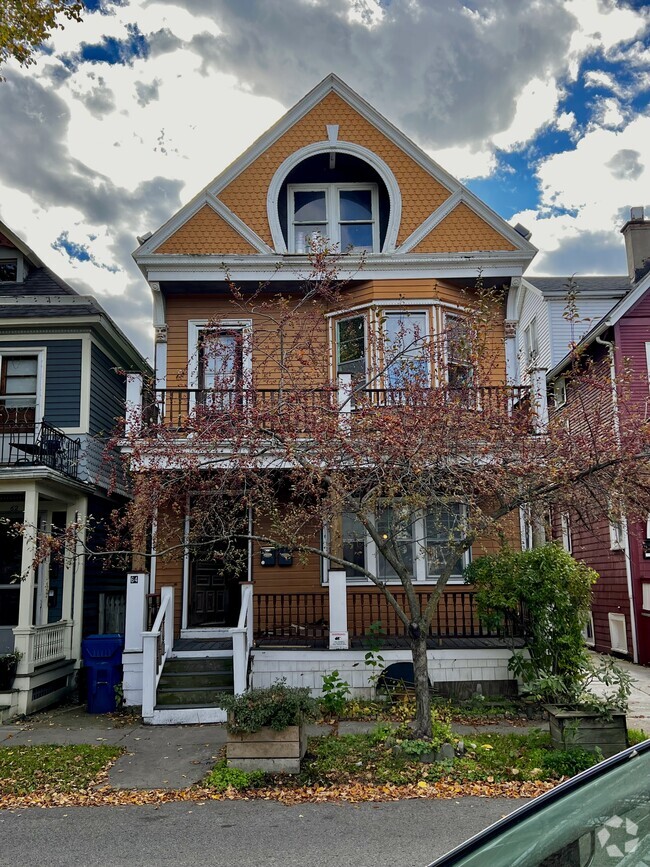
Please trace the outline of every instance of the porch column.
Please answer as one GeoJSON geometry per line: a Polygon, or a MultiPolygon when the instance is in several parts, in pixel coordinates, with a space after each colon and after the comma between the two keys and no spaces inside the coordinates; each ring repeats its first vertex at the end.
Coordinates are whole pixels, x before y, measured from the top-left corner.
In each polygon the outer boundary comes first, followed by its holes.
{"type": "Polygon", "coordinates": [[[126,427],[125,432],[127,436],[136,435],[140,433],[140,428],[142,416],[143,392],[143,377],[141,373],[137,372],[127,372],[126,391],[126,427]]]}
{"type": "Polygon", "coordinates": [[[72,614],[73,624],[71,650],[72,655],[77,661],[75,667],[80,667],[81,644],[83,611],[83,595],[84,591],[86,558],[84,553],[84,544],[86,536],[87,506],[87,498],[81,497],[74,505],[76,519],[79,523],[79,528],[76,535],[77,541],[73,546],[74,572],[74,588],[72,592],[72,614]]]}
{"type": "Polygon", "coordinates": [[[146,617],[147,613],[146,598],[149,588],[149,575],[144,572],[129,572],[127,576],[126,610],[125,627],[125,647],[122,658],[123,668],[123,692],[125,704],[129,706],[137,706],[142,704],[143,675],[143,633],[146,628],[146,617]]]}
{"type": "Polygon", "coordinates": [[[18,664],[18,674],[25,674],[32,670],[32,637],[34,594],[35,586],[35,571],[33,563],[36,554],[37,540],[39,495],[35,485],[31,485],[25,489],[23,520],[24,527],[22,544],[21,575],[18,626],[14,629],[15,643],[16,650],[24,654],[18,664]]]}
{"type": "Polygon", "coordinates": [[[547,368],[533,368],[530,372],[531,398],[533,405],[535,417],[535,432],[540,434],[545,432],[547,428],[549,419],[546,376],[547,368]]]}
{"type": "Polygon", "coordinates": [[[329,582],[329,649],[349,649],[349,639],[347,621],[347,578],[345,570],[334,570],[328,572],[329,582]]]}
{"type": "MultiPolygon", "coordinates": [[[[62,604],[62,619],[67,622],[72,620],[73,597],[76,583],[77,563],[73,546],[68,546],[64,560],[62,604]]],[[[75,523],[76,517],[76,504],[72,504],[67,506],[66,515],[66,525],[70,526],[75,523]]]]}

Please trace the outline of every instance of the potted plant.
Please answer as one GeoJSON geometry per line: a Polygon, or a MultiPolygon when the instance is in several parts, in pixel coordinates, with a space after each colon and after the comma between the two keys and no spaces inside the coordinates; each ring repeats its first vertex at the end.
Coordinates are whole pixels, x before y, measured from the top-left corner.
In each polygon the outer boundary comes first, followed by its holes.
{"type": "Polygon", "coordinates": [[[18,663],[22,657],[22,653],[18,651],[12,651],[12,652],[0,655],[0,691],[7,691],[12,689],[17,669],[18,663]]]}
{"type": "Polygon", "coordinates": [[[223,697],[222,705],[228,712],[228,739],[226,751],[227,764],[247,771],[256,770],[271,772],[299,773],[301,759],[305,755],[307,739],[303,722],[317,714],[317,702],[312,699],[308,688],[289,687],[283,678],[268,688],[251,690],[240,695],[223,697]]]}
{"type": "Polygon", "coordinates": [[[631,686],[631,677],[611,659],[602,659],[596,663],[585,654],[574,670],[560,675],[555,675],[542,672],[525,681],[522,692],[543,704],[548,714],[552,744],[557,749],[566,749],[577,746],[593,751],[599,750],[605,758],[615,754],[628,746],[626,716],[631,686]],[[595,695],[591,688],[596,684],[602,684],[612,689],[601,695],[595,695]]]}

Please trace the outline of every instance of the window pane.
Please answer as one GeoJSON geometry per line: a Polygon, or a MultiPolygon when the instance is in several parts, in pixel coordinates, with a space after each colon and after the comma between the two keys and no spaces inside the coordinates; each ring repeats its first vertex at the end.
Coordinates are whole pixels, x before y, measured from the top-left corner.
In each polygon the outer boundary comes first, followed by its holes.
{"type": "Polygon", "coordinates": [[[385,332],[386,340],[385,353],[388,366],[386,374],[389,387],[399,388],[411,383],[428,384],[428,371],[426,327],[426,315],[422,313],[408,314],[387,314],[385,320],[385,332]]]}
{"type": "Polygon", "coordinates": [[[364,361],[365,357],[364,317],[355,317],[355,318],[337,322],[338,336],[338,360],[340,364],[345,364],[356,361],[364,361]]]}
{"type": "MultiPolygon", "coordinates": [[[[383,511],[378,519],[377,527],[381,536],[387,540],[392,538],[402,561],[412,576],[413,574],[413,544],[412,523],[411,519],[401,516],[393,509],[388,509],[383,511]]],[[[378,573],[380,577],[386,579],[397,578],[397,573],[384,557],[377,551],[378,573]]]]}
{"type": "Polygon", "coordinates": [[[234,388],[239,382],[241,371],[241,362],[242,348],[240,336],[231,332],[216,333],[202,332],[199,353],[200,388],[209,389],[219,388],[224,389],[234,388]]]}
{"type": "Polygon", "coordinates": [[[0,282],[15,282],[17,277],[17,260],[5,260],[0,262],[0,282]]]}
{"type": "Polygon", "coordinates": [[[325,191],[294,191],[294,222],[323,222],[327,220],[325,191]]]}
{"type": "Polygon", "coordinates": [[[340,221],[371,221],[373,216],[372,213],[372,195],[370,190],[348,190],[340,192],[340,221]]]}
{"type": "Polygon", "coordinates": [[[369,252],[373,252],[373,229],[372,224],[341,224],[340,230],[341,234],[341,243],[340,248],[341,252],[345,252],[351,249],[369,252]]]}
{"type": "Polygon", "coordinates": [[[295,227],[294,244],[295,253],[308,253],[311,251],[310,240],[313,236],[315,242],[318,243],[318,239],[326,239],[327,226],[323,225],[301,225],[295,227]]]}
{"type": "MultiPolygon", "coordinates": [[[[344,513],[342,517],[342,555],[343,559],[365,568],[365,530],[357,516],[351,513],[344,513]]],[[[362,577],[360,573],[349,566],[345,568],[347,577],[362,577]]]]}
{"type": "Polygon", "coordinates": [[[427,571],[428,577],[439,577],[443,567],[453,558],[454,562],[452,576],[459,577],[463,571],[462,557],[454,557],[450,550],[450,542],[461,538],[462,528],[463,508],[461,504],[453,504],[447,507],[443,507],[428,514],[425,521],[426,527],[427,571]]]}

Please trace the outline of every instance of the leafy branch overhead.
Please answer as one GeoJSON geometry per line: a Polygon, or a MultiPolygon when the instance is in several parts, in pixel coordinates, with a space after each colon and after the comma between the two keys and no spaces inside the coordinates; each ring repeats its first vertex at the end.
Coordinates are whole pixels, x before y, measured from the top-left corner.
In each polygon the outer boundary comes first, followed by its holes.
{"type": "Polygon", "coordinates": [[[48,38],[54,29],[63,29],[62,19],[79,22],[85,5],[79,0],[4,0],[0,5],[0,66],[5,65],[11,58],[23,66],[28,66],[36,62],[35,54],[37,50],[48,38]]]}

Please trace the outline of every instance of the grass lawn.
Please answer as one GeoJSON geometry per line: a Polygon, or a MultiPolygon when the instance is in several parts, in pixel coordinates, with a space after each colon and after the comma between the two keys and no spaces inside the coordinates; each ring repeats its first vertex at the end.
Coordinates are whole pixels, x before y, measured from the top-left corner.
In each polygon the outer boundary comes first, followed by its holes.
{"type": "Polygon", "coordinates": [[[20,746],[0,748],[0,795],[26,795],[38,792],[68,793],[85,790],[95,782],[98,777],[123,751],[120,747],[104,745],[91,745],[65,746],[43,745],[41,746],[20,746]]]}

